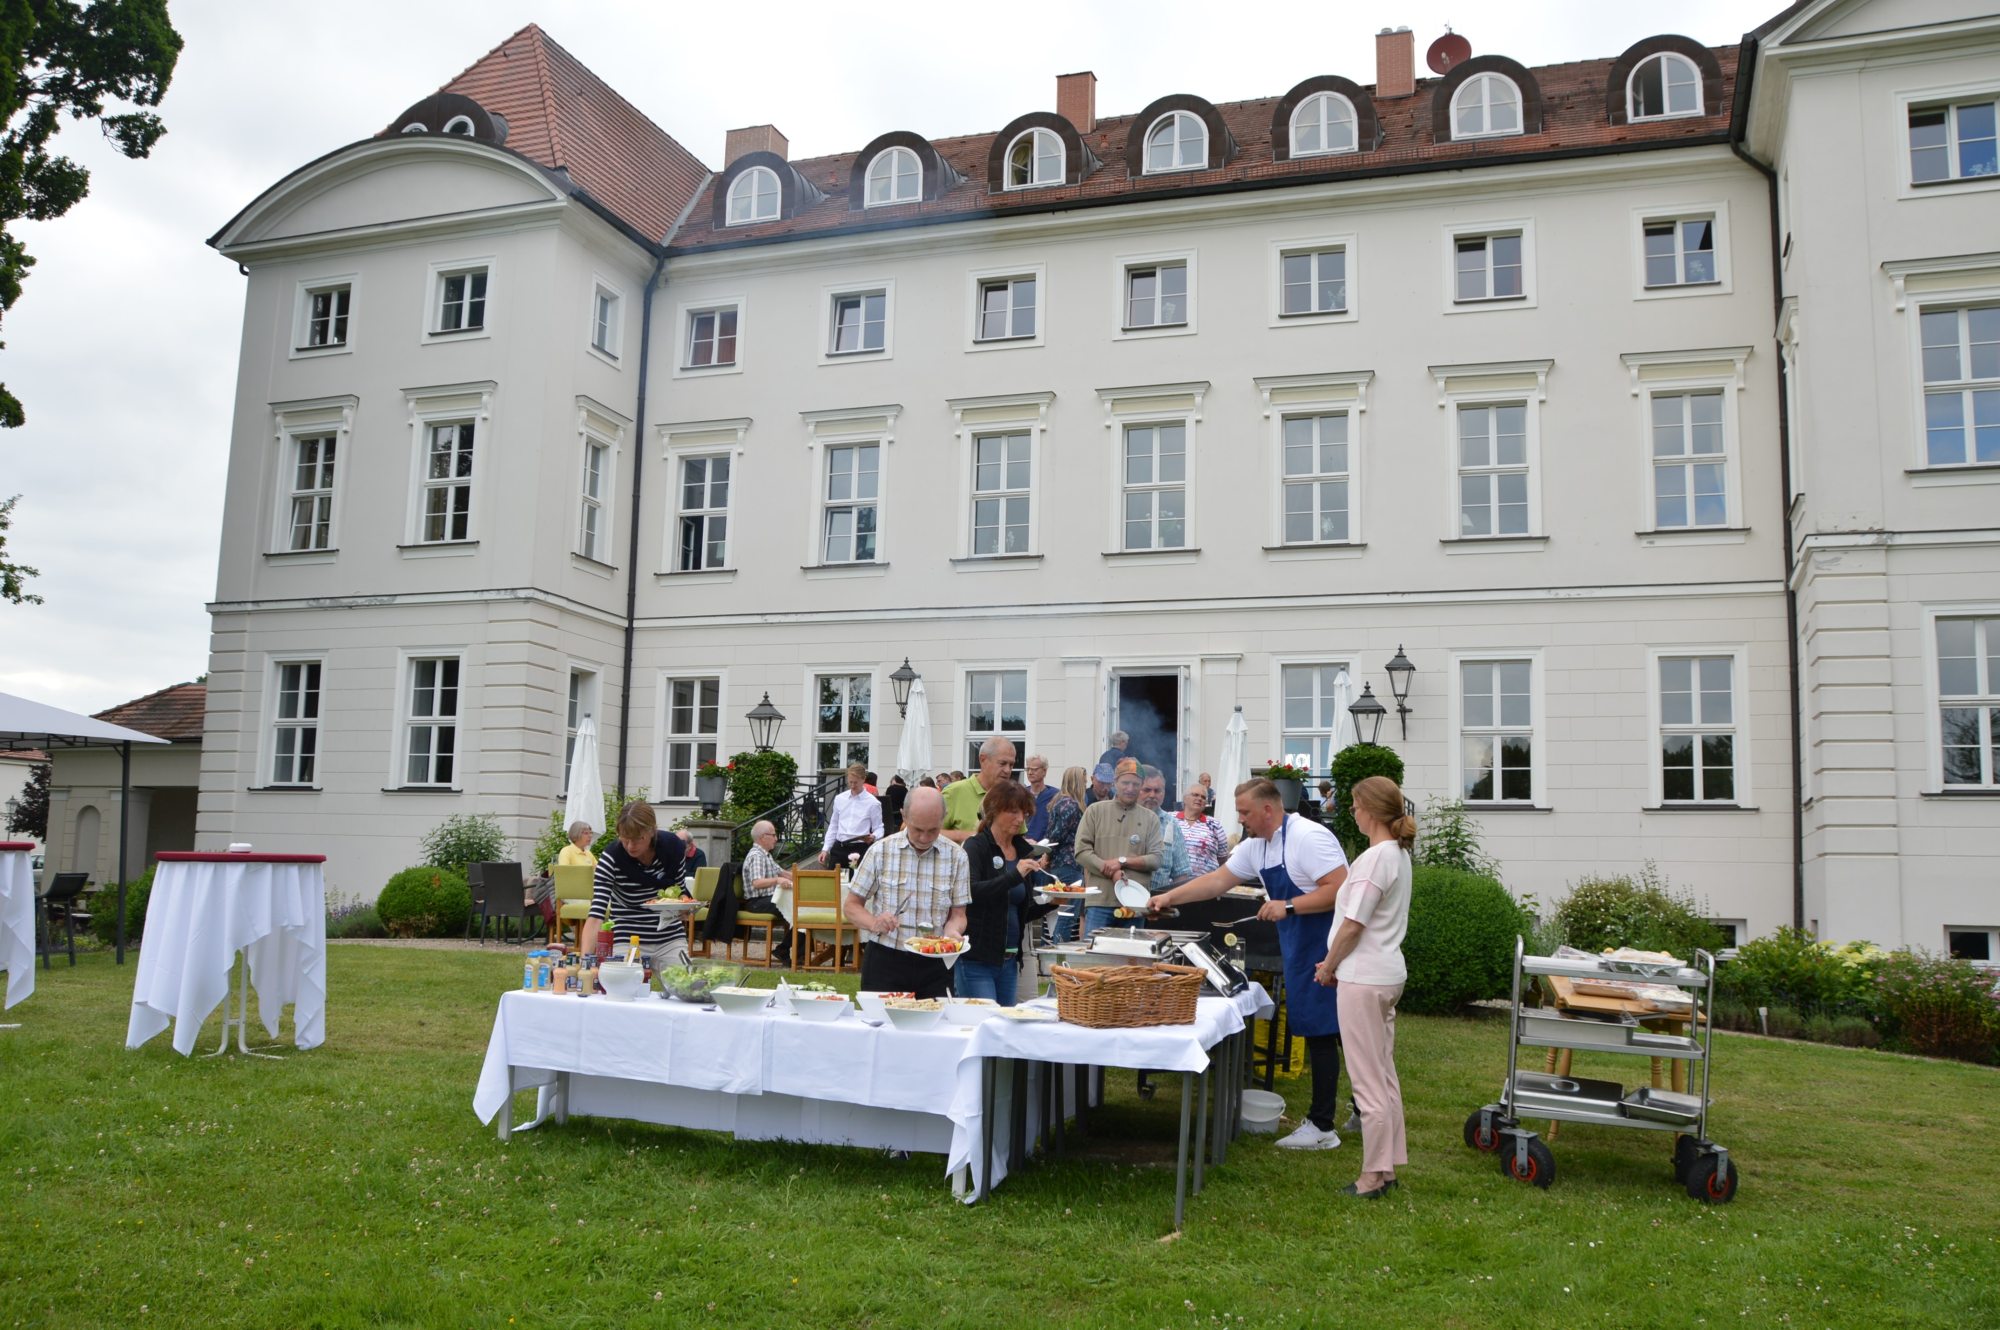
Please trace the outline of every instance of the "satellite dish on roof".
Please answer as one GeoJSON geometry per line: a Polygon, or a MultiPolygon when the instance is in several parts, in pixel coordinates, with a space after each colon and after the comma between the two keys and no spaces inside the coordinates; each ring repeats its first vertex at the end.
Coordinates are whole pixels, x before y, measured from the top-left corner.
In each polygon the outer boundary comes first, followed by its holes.
{"type": "Polygon", "coordinates": [[[1446,33],[1431,44],[1427,51],[1426,60],[1428,66],[1434,73],[1442,75],[1471,56],[1471,50],[1468,40],[1447,28],[1446,33]]]}

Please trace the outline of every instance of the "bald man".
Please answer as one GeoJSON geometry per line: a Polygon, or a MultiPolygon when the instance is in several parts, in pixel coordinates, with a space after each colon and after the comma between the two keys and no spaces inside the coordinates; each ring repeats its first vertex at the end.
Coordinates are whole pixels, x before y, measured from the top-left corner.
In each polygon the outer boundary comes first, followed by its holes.
{"type": "Polygon", "coordinates": [[[842,903],[847,920],[869,937],[862,958],[860,986],[865,991],[913,991],[919,998],[940,997],[950,992],[950,969],[940,960],[901,950],[908,940],[920,935],[919,924],[952,938],[964,937],[970,894],[969,866],[961,846],[942,837],[946,801],[936,790],[920,788],[911,792],[905,806],[903,830],[871,845],[850,882],[842,903]]]}
{"type": "Polygon", "coordinates": [[[1002,782],[1011,780],[1017,750],[1011,741],[1000,737],[986,739],[980,748],[978,769],[973,775],[951,783],[942,792],[946,809],[942,833],[947,839],[962,846],[977,831],[981,809],[986,793],[1002,782]]]}

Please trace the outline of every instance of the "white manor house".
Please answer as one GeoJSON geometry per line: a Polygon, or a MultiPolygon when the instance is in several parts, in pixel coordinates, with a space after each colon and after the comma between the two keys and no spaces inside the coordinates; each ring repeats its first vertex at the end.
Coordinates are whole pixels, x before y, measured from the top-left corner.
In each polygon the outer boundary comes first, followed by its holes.
{"type": "Polygon", "coordinates": [[[369,137],[311,160],[247,205],[211,242],[248,274],[202,754],[198,837],[324,850],[333,890],[370,897],[444,816],[489,811],[526,839],[558,808],[577,720],[596,719],[606,787],[647,788],[667,818],[692,810],[695,764],[752,746],[746,714],[768,694],[803,770],[864,758],[887,777],[903,731],[888,677],[907,658],[928,691],[934,767],[963,767],[994,733],[1064,766],[1091,763],[1115,728],[1182,782],[1217,766],[1227,720],[1242,708],[1253,762],[1304,752],[1323,768],[1338,668],[1393,704],[1383,666],[1400,649],[1414,667],[1406,717],[1387,720],[1414,798],[1464,797],[1513,889],[1549,903],[1583,875],[1657,865],[1742,937],[1785,925],[1995,959],[2000,925],[2000,16],[1972,0],[1807,0],[1727,47],[1644,33],[1608,58],[1543,67],[1456,47],[1435,77],[1407,28],[1379,34],[1372,69],[1343,68],[1230,105],[1164,86],[1140,109],[1102,116],[1088,72],[992,133],[938,140],[894,126],[856,151],[799,161],[771,125],[734,131],[708,166],[530,25],[369,137]]]}

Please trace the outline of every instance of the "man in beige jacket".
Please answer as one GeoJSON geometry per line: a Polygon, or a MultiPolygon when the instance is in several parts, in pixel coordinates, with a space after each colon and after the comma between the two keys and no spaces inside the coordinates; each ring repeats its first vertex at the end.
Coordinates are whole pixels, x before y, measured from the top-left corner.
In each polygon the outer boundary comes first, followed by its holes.
{"type": "Polygon", "coordinates": [[[1085,897],[1084,938],[1112,921],[1116,907],[1115,885],[1126,878],[1146,887],[1160,862],[1163,830],[1157,814],[1139,803],[1141,781],[1137,762],[1128,758],[1117,764],[1112,799],[1097,801],[1085,809],[1075,839],[1075,858],[1084,871],[1085,897]]]}

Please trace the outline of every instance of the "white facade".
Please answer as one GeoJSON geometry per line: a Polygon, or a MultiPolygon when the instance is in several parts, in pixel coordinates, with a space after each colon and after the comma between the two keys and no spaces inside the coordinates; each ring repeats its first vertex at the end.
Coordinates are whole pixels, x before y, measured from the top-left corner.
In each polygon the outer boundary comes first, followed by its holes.
{"type": "Polygon", "coordinates": [[[1511,888],[1549,903],[1581,876],[1656,863],[1712,915],[1758,934],[1795,920],[1793,716],[1781,360],[1792,355],[1799,610],[1810,722],[1804,913],[1825,935],[1940,946],[1939,927],[1996,920],[1978,871],[1995,804],[1921,796],[1932,717],[1922,645],[1934,607],[2000,598],[1991,544],[1919,534],[1979,526],[1979,485],[1912,474],[1913,367],[1876,350],[1911,336],[1893,292],[1952,291],[1968,270],[1896,280],[1881,263],[1992,250],[1995,194],[1976,181],[1910,202],[1875,177],[1901,160],[1900,91],[2000,80],[1991,50],[1811,76],[1776,33],[1757,67],[1750,151],[1778,164],[1796,245],[1775,291],[1767,178],[1721,143],[1252,190],[670,254],[642,325],[654,255],[504,152],[468,142],[382,140],[337,153],[266,195],[217,242],[250,270],[203,760],[202,843],[295,841],[326,852],[335,891],[370,896],[447,814],[491,810],[524,839],[558,806],[572,683],[604,733],[604,782],[647,787],[669,817],[687,810],[691,764],[751,747],[745,715],[767,691],[802,767],[863,753],[886,775],[901,736],[887,677],[907,656],[929,691],[935,768],[966,767],[993,714],[1056,768],[1091,764],[1113,727],[1185,778],[1215,767],[1231,709],[1244,709],[1254,762],[1317,748],[1327,667],[1345,666],[1393,706],[1382,664],[1401,646],[1416,667],[1408,735],[1387,719],[1413,798],[1471,795],[1511,888]],[[1646,230],[1689,220],[1707,225],[1716,281],[1648,286],[1646,230]],[[1519,299],[1459,300],[1462,243],[1482,235],[1518,241],[1519,299]],[[1285,255],[1337,255],[1346,300],[1321,315],[1284,315],[1285,255]],[[446,496],[441,534],[425,518],[438,428],[474,427],[469,498],[446,496]],[[1185,325],[1134,329],[1132,271],[1182,270],[1185,325]],[[435,336],[445,279],[484,267],[487,334],[435,336]],[[981,284],[1033,281],[1033,329],[982,339],[981,284]],[[1839,80],[1869,80],[1868,172],[1798,127],[1853,123],[1857,92],[1839,80]],[[312,350],[315,293],[349,287],[347,349],[312,350]],[[590,483],[599,485],[595,558],[581,554],[590,483]],[[1894,909],[1879,886],[1883,855],[1902,856],[1894,909]],[[601,336],[598,297],[611,291],[619,330],[601,336]],[[330,479],[304,443],[335,439],[330,479]],[[634,476],[642,472],[635,563],[629,556],[634,476]],[[622,652],[633,581],[629,711],[622,652]],[[650,335],[646,401],[639,403],[638,349],[650,335]],[[1900,216],[1954,210],[1948,231],[1900,216]],[[1286,481],[1312,502],[1287,524],[1286,481]],[[449,770],[437,764],[440,722],[453,728],[449,770]],[[855,539],[872,500],[875,549],[855,539]]]}

